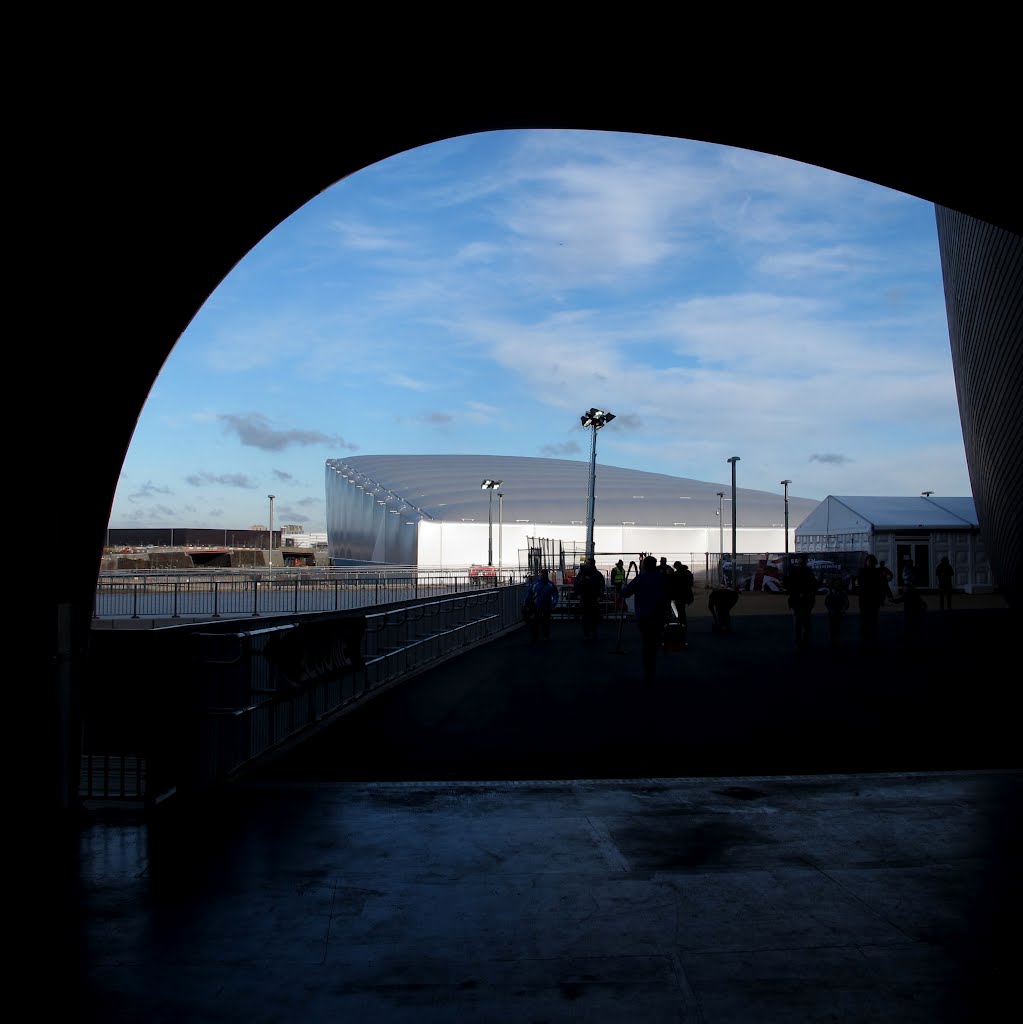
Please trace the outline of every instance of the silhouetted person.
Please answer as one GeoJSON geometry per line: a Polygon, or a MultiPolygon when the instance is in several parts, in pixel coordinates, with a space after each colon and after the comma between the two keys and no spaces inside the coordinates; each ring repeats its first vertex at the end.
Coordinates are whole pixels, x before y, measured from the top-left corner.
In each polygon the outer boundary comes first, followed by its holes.
{"type": "Polygon", "coordinates": [[[840,640],[841,626],[849,607],[849,600],[844,581],[841,577],[832,577],[829,586],[824,602],[828,617],[829,637],[830,647],[834,650],[838,648],[840,640]]]}
{"type": "Polygon", "coordinates": [[[656,675],[656,661],[665,625],[669,617],[670,599],[667,578],[659,571],[656,557],[649,555],[643,560],[641,572],[623,587],[622,594],[624,598],[635,596],[634,613],[641,639],[641,661],[645,683],[652,683],[656,675]]]}
{"type": "Polygon", "coordinates": [[[900,590],[910,586],[915,585],[915,569],[911,558],[908,555],[903,557],[900,569],[900,590]]]}
{"type": "Polygon", "coordinates": [[[713,618],[712,632],[716,634],[731,634],[733,630],[731,620],[731,611],[739,600],[739,594],[735,590],[723,588],[717,588],[712,590],[708,600],[708,608],[713,618]]]}
{"type": "Polygon", "coordinates": [[[611,570],[610,575],[610,581],[614,590],[615,598],[615,607],[617,611],[621,606],[621,592],[626,580],[627,573],[622,559],[618,559],[615,565],[611,570]]]}
{"type": "Polygon", "coordinates": [[[947,556],[943,556],[935,570],[939,600],[939,610],[951,610],[952,590],[955,571],[947,556]]]}
{"type": "Polygon", "coordinates": [[[573,590],[579,601],[584,639],[596,639],[598,634],[598,625],[600,617],[600,603],[604,595],[605,581],[603,574],[596,567],[593,557],[588,557],[580,567],[573,583],[573,590]]]}
{"type": "Polygon", "coordinates": [[[881,604],[883,604],[887,601],[895,601],[895,596],[891,589],[891,582],[894,578],[894,574],[891,569],[887,567],[885,560],[880,560],[878,567],[883,578],[884,584],[881,604]]]}
{"type": "Polygon", "coordinates": [[[818,580],[803,558],[795,558],[785,585],[788,592],[788,605],[793,614],[794,643],[797,650],[805,650],[809,644],[811,629],[812,612],[816,602],[816,596],[819,586],[818,580]]]}
{"type": "Polygon", "coordinates": [[[890,596],[890,589],[874,555],[869,553],[857,576],[857,593],[859,609],[861,642],[864,646],[871,647],[876,646],[879,611],[887,592],[890,596]]]}
{"type": "Polygon", "coordinates": [[[541,569],[538,579],[531,584],[530,591],[533,601],[533,613],[529,621],[532,641],[536,642],[541,636],[545,640],[550,640],[550,628],[553,609],[558,605],[559,599],[558,587],[549,579],[549,573],[547,569],[541,569]]]}
{"type": "Polygon", "coordinates": [[[687,606],[694,602],[694,589],[695,580],[689,567],[676,560],[673,564],[673,572],[669,578],[671,594],[676,613],[676,617],[683,632],[683,640],[684,648],[688,648],[688,635],[687,606]]]}

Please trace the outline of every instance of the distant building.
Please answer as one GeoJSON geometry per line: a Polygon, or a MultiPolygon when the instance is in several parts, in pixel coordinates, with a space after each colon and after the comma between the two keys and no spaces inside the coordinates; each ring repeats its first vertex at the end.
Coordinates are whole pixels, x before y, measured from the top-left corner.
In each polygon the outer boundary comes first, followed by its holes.
{"type": "MultiPolygon", "coordinates": [[[[240,529],[182,528],[176,527],[154,528],[111,528],[107,530],[106,543],[107,548],[128,547],[184,547],[207,548],[244,548],[267,549],[271,540],[267,527],[258,527],[240,529]]],[[[280,532],[275,529],[273,547],[280,547],[280,532]]]]}
{"type": "MultiPolygon", "coordinates": [[[[530,547],[539,539],[561,545],[574,556],[586,550],[590,462],[528,457],[469,455],[377,455],[326,461],[326,509],[329,560],[334,565],[373,563],[438,568],[493,564],[525,569],[530,565],[530,547]],[[482,489],[483,480],[499,481],[496,489],[482,489]]],[[[715,559],[732,548],[732,509],[730,485],[597,464],[595,478],[594,550],[601,569],[622,555],[627,562],[642,551],[685,561],[695,554],[715,559]]],[[[740,552],[780,552],[786,549],[784,494],[737,487],[736,546],[740,552]]],[[[789,496],[789,533],[817,504],[816,500],[789,496]]]]}
{"type": "Polygon", "coordinates": [[[281,536],[281,548],[306,548],[316,550],[325,550],[327,546],[327,532],[304,532],[300,526],[297,530],[290,526],[282,527],[281,536]]]}
{"type": "Polygon", "coordinates": [[[795,551],[803,553],[872,553],[896,572],[907,556],[912,560],[918,585],[929,587],[935,586],[934,569],[943,556],[947,556],[955,569],[954,586],[969,592],[986,592],[994,589],[995,585],[981,533],[973,497],[918,496],[914,497],[829,496],[805,518],[795,530],[795,551]]]}

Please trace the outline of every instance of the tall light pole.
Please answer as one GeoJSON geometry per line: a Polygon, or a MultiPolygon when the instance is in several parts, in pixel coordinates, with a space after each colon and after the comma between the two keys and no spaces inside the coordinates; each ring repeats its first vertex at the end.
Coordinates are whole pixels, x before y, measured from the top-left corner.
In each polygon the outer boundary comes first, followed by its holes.
{"type": "Polygon", "coordinates": [[[588,559],[594,557],[593,536],[594,532],[595,498],[596,446],[597,431],[615,418],[615,414],[602,410],[591,408],[580,417],[582,427],[592,427],[591,451],[587,501],[587,534],[585,554],[588,559]]]}
{"type": "Polygon", "coordinates": [[[481,488],[489,491],[488,526],[488,566],[493,566],[492,540],[492,500],[494,490],[501,485],[502,481],[498,480],[485,479],[481,484],[481,488]]]}
{"type": "Polygon", "coordinates": [[[270,503],[269,536],[268,561],[268,571],[272,574],[273,528],[273,514],[275,495],[269,494],[268,496],[270,503]]]}
{"type": "Polygon", "coordinates": [[[716,492],[719,499],[719,508],[718,512],[719,520],[719,583],[723,583],[723,508],[724,492],[716,492]]]}
{"type": "Polygon", "coordinates": [[[498,560],[499,572],[503,567],[503,499],[504,495],[503,492],[498,492],[499,504],[499,555],[498,560]]]}
{"type": "Polygon", "coordinates": [[[787,557],[789,552],[789,506],[788,487],[793,482],[789,479],[780,481],[784,488],[784,529],[785,533],[784,542],[784,552],[786,556],[786,571],[788,571],[787,557]]]}
{"type": "Polygon", "coordinates": [[[733,589],[739,590],[737,554],[737,511],[736,488],[736,464],[741,458],[734,455],[727,460],[731,465],[732,514],[732,569],[733,589]]]}

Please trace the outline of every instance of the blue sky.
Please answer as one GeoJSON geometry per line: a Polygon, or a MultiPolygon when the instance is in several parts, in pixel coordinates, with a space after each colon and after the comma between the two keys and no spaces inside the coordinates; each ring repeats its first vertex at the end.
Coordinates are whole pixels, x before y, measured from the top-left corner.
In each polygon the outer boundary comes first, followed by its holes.
{"type": "Polygon", "coordinates": [[[281,223],[232,270],[183,333],[152,388],[126,456],[111,513],[110,526],[246,528],[269,521],[268,493],[276,494],[275,522],[325,530],[325,460],[361,454],[432,453],[538,456],[588,461],[590,437],[579,416],[593,405],[616,413],[598,437],[598,462],[730,485],[729,456],[738,455],[737,486],[782,493],[781,479],[791,478],[790,495],[821,500],[828,495],[971,495],[952,371],[933,208],[921,199],[778,157],[683,140],[613,133],[545,130],[492,132],[443,141],[390,158],[338,182],[281,223]]]}

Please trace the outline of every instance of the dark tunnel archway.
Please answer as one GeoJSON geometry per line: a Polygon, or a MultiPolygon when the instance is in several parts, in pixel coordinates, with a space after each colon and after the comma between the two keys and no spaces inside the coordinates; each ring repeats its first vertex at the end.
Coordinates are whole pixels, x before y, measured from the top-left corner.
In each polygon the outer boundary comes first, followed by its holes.
{"type": "Polygon", "coordinates": [[[104,158],[81,173],[91,201],[81,237],[97,239],[95,252],[80,251],[86,271],[65,284],[75,322],[97,333],[97,345],[71,345],[54,373],[53,407],[78,410],[89,422],[87,453],[51,470],[48,498],[64,566],[53,597],[54,676],[47,706],[52,728],[50,749],[59,774],[49,790],[62,811],[71,806],[77,667],[87,652],[91,605],[110,504],[132,431],[159,370],[190,320],[232,267],[272,229],[316,194],[362,168],[408,149],[459,135],[506,128],[595,128],[701,140],[751,149],[808,162],[906,192],[937,204],[953,345],[969,363],[957,375],[968,460],[996,576],[1011,600],[1019,589],[1019,553],[1006,543],[1019,535],[1020,470],[1011,454],[1019,448],[1021,219],[1008,151],[1013,133],[1008,122],[993,128],[983,163],[967,148],[950,144],[938,106],[908,128],[889,96],[845,98],[823,126],[816,112],[790,103],[779,82],[772,118],[719,101],[686,110],[637,107],[633,114],[617,114],[599,99],[492,100],[484,112],[441,100],[428,112],[366,110],[349,118],[338,132],[323,131],[324,104],[308,102],[289,118],[271,120],[251,108],[226,121],[201,99],[178,98],[126,132],[118,113],[95,120],[96,142],[104,158]]]}

